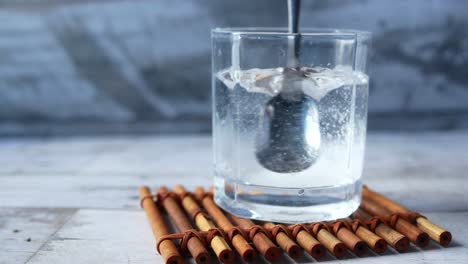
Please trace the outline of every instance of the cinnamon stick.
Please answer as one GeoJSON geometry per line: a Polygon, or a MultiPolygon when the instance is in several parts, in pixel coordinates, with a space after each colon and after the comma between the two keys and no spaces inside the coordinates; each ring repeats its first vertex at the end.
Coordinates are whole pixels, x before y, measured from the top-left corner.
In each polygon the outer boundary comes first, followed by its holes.
{"type": "Polygon", "coordinates": [[[365,242],[358,237],[352,232],[348,229],[344,223],[344,221],[336,221],[331,225],[333,232],[337,237],[340,240],[352,251],[358,256],[362,256],[365,252],[366,248],[366,246],[365,242]]]}
{"type": "Polygon", "coordinates": [[[380,222],[378,218],[374,218],[370,215],[361,209],[359,209],[353,213],[352,217],[363,221],[367,222],[369,227],[371,231],[374,231],[377,235],[381,237],[389,244],[399,252],[403,252],[407,250],[410,242],[408,238],[390,227],[381,221],[380,222]],[[368,222],[372,220],[372,223],[368,222]]]}
{"type": "Polygon", "coordinates": [[[291,231],[293,236],[298,244],[309,254],[316,259],[318,259],[324,256],[326,250],[324,246],[309,233],[309,230],[307,226],[299,224],[300,225],[292,225],[288,227],[291,231]]]}
{"type": "MultiPolygon", "coordinates": [[[[228,219],[221,210],[215,203],[210,195],[207,195],[202,187],[197,187],[195,190],[195,194],[196,198],[200,201],[205,209],[218,226],[226,233],[228,233],[233,230],[234,226],[228,219]]],[[[237,233],[237,234],[232,235],[231,242],[233,246],[242,258],[244,260],[248,262],[253,261],[256,257],[256,251],[252,248],[248,242],[241,234],[237,233]]]]}
{"type": "MultiPolygon", "coordinates": [[[[180,185],[176,185],[173,190],[179,197],[181,199],[182,205],[185,210],[193,219],[196,225],[200,230],[205,231],[213,230],[216,227],[212,221],[206,218],[204,214],[200,213],[202,211],[200,207],[193,197],[187,194],[187,192],[184,187],[180,185]]],[[[221,235],[214,235],[210,242],[211,246],[219,260],[223,263],[232,263],[234,259],[234,255],[231,249],[227,243],[221,235]]]]}
{"type": "MultiPolygon", "coordinates": [[[[164,197],[161,201],[162,204],[172,221],[180,232],[184,232],[188,231],[193,230],[192,226],[190,222],[177,202],[170,194],[167,188],[161,186],[158,190],[160,197],[164,197]]],[[[187,247],[190,253],[195,260],[197,264],[204,264],[209,262],[209,254],[201,240],[197,236],[192,236],[187,243],[187,247]]]]}
{"type": "MultiPolygon", "coordinates": [[[[250,237],[253,243],[262,255],[269,261],[273,262],[278,260],[281,256],[281,250],[277,247],[275,245],[264,233],[260,232],[256,232],[253,236],[250,237]]],[[[255,224],[251,220],[240,218],[234,215],[229,214],[232,220],[241,228],[245,230],[249,230],[255,227],[255,224]]]]}
{"type": "Polygon", "coordinates": [[[418,228],[425,232],[434,240],[443,246],[447,246],[452,240],[452,236],[450,232],[433,223],[426,218],[414,212],[413,212],[399,204],[380,194],[371,190],[367,186],[363,186],[362,192],[363,198],[371,200],[393,213],[398,213],[406,216],[406,218],[415,223],[418,228]]]}
{"type": "Polygon", "coordinates": [[[166,264],[182,264],[182,259],[177,248],[174,243],[170,240],[165,240],[160,243],[158,242],[163,236],[171,234],[165,223],[162,215],[151,197],[151,193],[149,188],[145,186],[139,187],[139,194],[142,206],[147,216],[153,235],[159,246],[158,250],[164,259],[166,264]]]}
{"type": "Polygon", "coordinates": [[[365,225],[361,224],[361,222],[347,218],[346,220],[350,223],[352,229],[356,235],[360,238],[374,251],[379,254],[384,252],[387,248],[387,242],[382,238],[375,234],[365,227],[365,225]]]}
{"type": "MultiPolygon", "coordinates": [[[[429,242],[429,238],[428,234],[420,230],[407,221],[401,217],[395,217],[396,221],[391,220],[393,227],[398,231],[409,238],[414,244],[420,247],[427,246],[429,242]]],[[[378,204],[368,199],[364,198],[361,203],[361,207],[366,211],[370,213],[381,217],[390,218],[392,215],[392,213],[378,204]]]]}
{"type": "Polygon", "coordinates": [[[293,259],[297,259],[302,256],[302,251],[300,247],[290,238],[290,234],[289,230],[287,230],[285,226],[281,226],[285,229],[283,230],[278,226],[270,222],[267,222],[262,225],[266,228],[266,229],[270,231],[275,238],[277,244],[293,259]],[[286,229],[288,233],[284,233],[286,229]]]}
{"type": "Polygon", "coordinates": [[[310,224],[310,229],[320,243],[324,245],[327,249],[337,257],[342,257],[346,255],[346,247],[344,243],[339,240],[332,234],[327,230],[326,225],[325,225],[321,223],[310,224]]]}

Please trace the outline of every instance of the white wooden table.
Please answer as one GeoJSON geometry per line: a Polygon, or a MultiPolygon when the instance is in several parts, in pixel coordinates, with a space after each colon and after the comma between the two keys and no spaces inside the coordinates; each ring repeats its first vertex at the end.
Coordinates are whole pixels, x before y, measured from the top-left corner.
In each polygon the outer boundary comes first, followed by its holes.
{"type": "MultiPolygon", "coordinates": [[[[182,183],[191,189],[197,185],[210,186],[211,170],[211,142],[208,136],[168,136],[162,137],[117,137],[30,139],[0,139],[0,263],[162,263],[162,258],[155,253],[153,239],[144,214],[138,207],[137,187],[144,184],[152,187],[182,183]]],[[[330,255],[325,257],[325,262],[368,263],[468,263],[468,231],[465,226],[468,222],[468,131],[446,133],[369,134],[364,180],[368,185],[415,210],[420,211],[436,222],[450,230],[454,235],[454,240],[448,248],[443,249],[434,244],[423,250],[413,247],[407,253],[399,254],[391,250],[379,257],[370,252],[360,259],[351,255],[338,261],[330,255]]],[[[315,262],[312,258],[303,257],[300,262],[315,262]]],[[[280,263],[291,263],[291,259],[285,256],[280,263]]]]}

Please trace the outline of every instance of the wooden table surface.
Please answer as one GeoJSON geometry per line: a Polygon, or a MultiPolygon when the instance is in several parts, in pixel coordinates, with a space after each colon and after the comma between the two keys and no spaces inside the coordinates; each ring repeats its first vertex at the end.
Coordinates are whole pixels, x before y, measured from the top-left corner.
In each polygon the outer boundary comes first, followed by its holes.
{"type": "MultiPolygon", "coordinates": [[[[154,250],[155,243],[143,212],[138,208],[137,186],[145,184],[153,187],[181,183],[190,188],[200,185],[209,186],[211,176],[211,141],[209,136],[157,136],[151,137],[115,137],[28,139],[0,139],[0,263],[162,263],[162,259],[154,250]]],[[[407,253],[399,254],[391,250],[379,257],[371,252],[360,258],[350,255],[339,261],[329,255],[325,257],[324,262],[369,263],[468,263],[468,229],[464,226],[468,221],[468,131],[439,133],[373,133],[369,135],[364,176],[366,184],[415,210],[420,211],[436,222],[450,230],[454,235],[454,240],[448,248],[441,248],[434,243],[424,250],[413,247],[407,253]]],[[[315,262],[312,258],[304,257],[300,263],[315,262]]],[[[293,263],[285,255],[279,263],[293,263]]]]}

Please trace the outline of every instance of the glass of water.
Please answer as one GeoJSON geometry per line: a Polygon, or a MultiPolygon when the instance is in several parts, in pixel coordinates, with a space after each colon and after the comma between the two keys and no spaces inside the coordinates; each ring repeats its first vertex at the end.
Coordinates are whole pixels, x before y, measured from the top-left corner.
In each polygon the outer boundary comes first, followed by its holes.
{"type": "Polygon", "coordinates": [[[286,29],[274,28],[230,28],[212,30],[213,87],[213,137],[215,201],[224,209],[238,216],[255,219],[289,223],[322,221],[346,217],[356,210],[361,200],[361,177],[364,157],[367,115],[368,85],[369,79],[365,72],[370,33],[350,30],[305,29],[299,34],[289,34],[286,29]]]}

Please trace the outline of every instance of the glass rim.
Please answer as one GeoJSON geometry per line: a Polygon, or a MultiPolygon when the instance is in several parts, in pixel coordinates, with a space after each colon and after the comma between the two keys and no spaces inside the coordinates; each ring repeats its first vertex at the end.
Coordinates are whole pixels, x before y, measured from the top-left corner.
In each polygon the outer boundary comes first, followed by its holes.
{"type": "Polygon", "coordinates": [[[286,27],[228,27],[224,28],[215,28],[210,31],[215,34],[219,33],[223,34],[240,35],[246,35],[259,36],[266,35],[291,36],[299,34],[303,36],[350,36],[369,37],[373,34],[368,31],[349,29],[325,28],[309,28],[311,27],[301,28],[301,33],[290,33],[286,27]]]}

